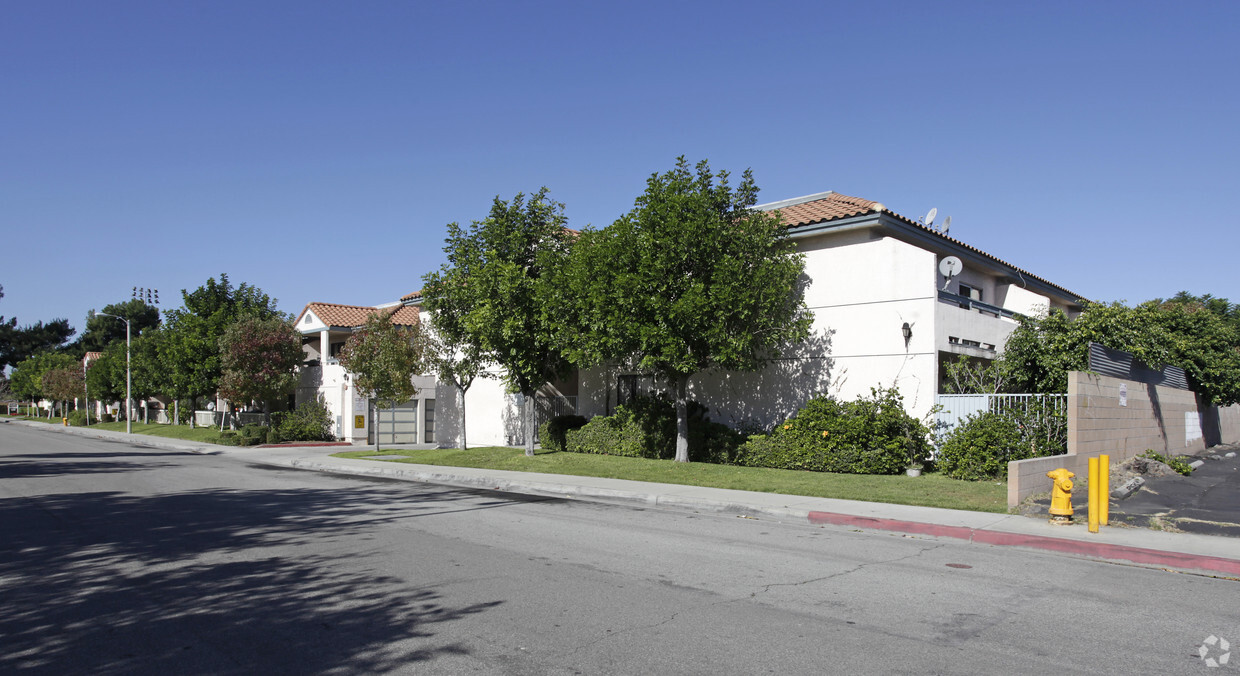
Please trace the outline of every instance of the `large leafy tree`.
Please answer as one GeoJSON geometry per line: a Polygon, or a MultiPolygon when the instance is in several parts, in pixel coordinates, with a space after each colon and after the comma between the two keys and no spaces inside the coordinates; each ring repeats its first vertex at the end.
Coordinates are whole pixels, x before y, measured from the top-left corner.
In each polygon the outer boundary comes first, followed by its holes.
{"type": "MultiPolygon", "coordinates": [[[[424,338],[420,326],[398,327],[391,322],[391,312],[371,313],[366,323],[351,334],[338,356],[340,364],[353,375],[353,386],[357,393],[374,401],[376,407],[388,407],[416,396],[419,390],[413,382],[413,376],[426,371],[424,338]]],[[[379,437],[376,428],[375,433],[376,449],[378,449],[379,437]]]]}
{"type": "Polygon", "coordinates": [[[63,402],[62,411],[68,411],[68,402],[77,398],[85,396],[85,381],[84,374],[80,365],[75,365],[51,369],[44,373],[42,379],[42,388],[44,396],[51,400],[63,402]]]}
{"type": "Polygon", "coordinates": [[[447,346],[474,354],[502,366],[509,389],[524,396],[522,423],[526,455],[532,456],[536,391],[543,385],[565,375],[571,367],[554,340],[558,318],[550,311],[546,296],[549,278],[565,264],[573,233],[567,229],[563,205],[549,198],[546,187],[527,198],[521,193],[508,202],[495,197],[488,218],[473,222],[468,231],[455,223],[449,224],[445,250],[449,262],[424,278],[424,303],[437,322],[441,322],[447,346]]]}
{"type": "Polygon", "coordinates": [[[1066,391],[1068,372],[1088,370],[1088,344],[1094,341],[1109,348],[1128,352],[1141,361],[1155,368],[1170,364],[1184,368],[1194,389],[1209,403],[1224,405],[1240,402],[1240,326],[1234,306],[1222,299],[1195,297],[1183,293],[1168,301],[1151,301],[1132,307],[1119,303],[1084,302],[1082,314],[1070,321],[1061,311],[1052,311],[1039,317],[1025,318],[1011,335],[994,367],[1000,373],[1008,392],[1061,393],[1066,391]]]}
{"type": "Polygon", "coordinates": [[[633,210],[603,230],[584,232],[574,248],[570,263],[548,293],[556,298],[554,313],[563,320],[560,344],[574,361],[582,365],[624,359],[640,370],[655,374],[668,386],[677,408],[676,461],[688,462],[687,382],[692,375],[715,369],[751,371],[760,369],[784,347],[807,338],[812,320],[802,298],[803,257],[795,251],[778,215],[752,210],[759,191],[748,169],[735,189],[730,186],[726,170],[714,174],[705,160],[692,167],[681,156],[672,170],[649,176],[645,193],[637,198],[633,210]]]}
{"type": "Polygon", "coordinates": [[[220,393],[228,400],[241,402],[260,401],[268,412],[276,400],[294,392],[298,381],[298,370],[304,359],[300,334],[287,322],[277,318],[262,319],[255,317],[246,317],[231,324],[225,329],[220,341],[222,375],[220,381],[220,393]]]}
{"type": "Polygon", "coordinates": [[[242,317],[289,319],[276,308],[276,301],[256,287],[243,283],[234,288],[226,274],[221,274],[218,283],[213,277],[193,292],[182,290],[183,307],[168,312],[166,316],[166,333],[159,346],[161,359],[167,369],[170,389],[175,397],[195,399],[215,392],[218,388],[222,370],[220,354],[220,339],[228,325],[242,317]]]}
{"type": "Polygon", "coordinates": [[[69,355],[48,351],[44,351],[25,359],[16,366],[12,372],[10,385],[15,395],[23,399],[36,400],[49,396],[43,390],[43,377],[49,370],[79,368],[79,362],[69,355]]]}
{"type": "MultiPolygon", "coordinates": [[[[148,330],[130,342],[128,359],[131,390],[135,403],[147,401],[151,397],[170,392],[166,372],[159,358],[159,342],[165,335],[157,328],[148,330]]],[[[89,396],[106,401],[122,401],[126,395],[127,346],[123,340],[108,345],[97,359],[91,362],[87,369],[86,380],[89,396]]],[[[144,416],[149,415],[149,410],[143,405],[144,416]]]]}
{"type": "MultiPolygon", "coordinates": [[[[18,327],[16,318],[6,318],[0,314],[0,371],[17,364],[40,352],[57,349],[76,332],[70,325],[67,319],[57,319],[45,324],[41,321],[22,327],[18,327]]],[[[4,297],[3,287],[0,285],[0,300],[4,297]]]]}
{"type": "Polygon", "coordinates": [[[124,317],[130,321],[130,338],[136,338],[161,324],[158,308],[135,298],[125,302],[109,304],[103,308],[102,313],[90,312],[87,318],[85,329],[77,341],[66,347],[66,351],[76,357],[82,357],[87,352],[102,351],[112,344],[126,341],[126,324],[115,317],[124,317]]]}

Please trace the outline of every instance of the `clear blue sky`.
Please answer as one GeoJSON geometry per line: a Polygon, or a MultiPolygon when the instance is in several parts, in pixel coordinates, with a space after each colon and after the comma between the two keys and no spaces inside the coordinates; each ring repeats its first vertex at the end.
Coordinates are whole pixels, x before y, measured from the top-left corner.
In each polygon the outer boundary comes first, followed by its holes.
{"type": "Polygon", "coordinates": [[[0,313],[23,324],[65,316],[80,332],[87,310],[129,298],[131,286],[159,288],[164,308],[179,306],[180,293],[222,272],[265,289],[291,314],[310,301],[377,305],[419,288],[421,275],[441,265],[445,223],[484,218],[492,198],[548,187],[576,227],[606,225],[631,207],[650,173],[670,168],[678,154],[738,173],[752,167],[766,202],[829,190],[876,200],[913,219],[934,207],[953,218],[951,235],[1092,299],[1137,302],[1186,290],[1240,300],[1235,274],[1240,146],[1240,2],[873,2],[857,3],[649,2],[63,2],[42,0],[0,4],[0,283],[0,313]]]}

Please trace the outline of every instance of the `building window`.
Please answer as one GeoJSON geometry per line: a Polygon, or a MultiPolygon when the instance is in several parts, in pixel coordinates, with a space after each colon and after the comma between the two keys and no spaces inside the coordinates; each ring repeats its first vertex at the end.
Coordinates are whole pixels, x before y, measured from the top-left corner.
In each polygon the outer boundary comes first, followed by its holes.
{"type": "Polygon", "coordinates": [[[311,316],[307,314],[304,320],[304,324],[308,325],[312,323],[311,316]]]}
{"type": "Polygon", "coordinates": [[[424,443],[434,443],[435,419],[435,399],[426,399],[424,402],[424,443]]]}
{"type": "Polygon", "coordinates": [[[973,287],[962,283],[959,286],[959,295],[967,297],[975,301],[983,302],[982,291],[980,288],[973,287]]]}
{"type": "Polygon", "coordinates": [[[334,343],[331,343],[329,349],[329,356],[334,358],[338,357],[344,346],[346,342],[338,342],[334,343]]]}

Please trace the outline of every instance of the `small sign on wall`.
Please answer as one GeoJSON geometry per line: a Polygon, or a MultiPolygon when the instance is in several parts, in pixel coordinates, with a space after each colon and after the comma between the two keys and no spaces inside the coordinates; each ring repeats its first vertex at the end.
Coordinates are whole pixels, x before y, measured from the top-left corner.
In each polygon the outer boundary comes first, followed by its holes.
{"type": "Polygon", "coordinates": [[[354,425],[355,429],[361,429],[365,428],[365,415],[354,415],[354,425]]]}
{"type": "Polygon", "coordinates": [[[1119,405],[1122,407],[1126,407],[1127,405],[1128,394],[1126,382],[1119,385],[1119,405]]]}

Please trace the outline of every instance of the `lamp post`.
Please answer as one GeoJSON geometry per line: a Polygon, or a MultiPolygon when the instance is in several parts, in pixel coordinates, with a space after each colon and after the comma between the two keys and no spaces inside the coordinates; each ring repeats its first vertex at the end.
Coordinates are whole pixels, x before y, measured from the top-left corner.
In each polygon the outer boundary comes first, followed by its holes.
{"type": "Polygon", "coordinates": [[[125,322],[126,328],[126,434],[132,434],[132,412],[131,389],[131,359],[130,354],[131,340],[130,321],[123,317],[107,313],[97,312],[95,315],[116,318],[125,322]]]}

